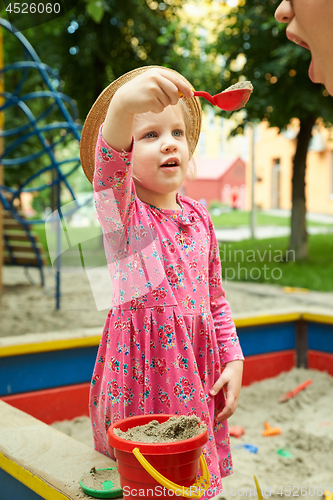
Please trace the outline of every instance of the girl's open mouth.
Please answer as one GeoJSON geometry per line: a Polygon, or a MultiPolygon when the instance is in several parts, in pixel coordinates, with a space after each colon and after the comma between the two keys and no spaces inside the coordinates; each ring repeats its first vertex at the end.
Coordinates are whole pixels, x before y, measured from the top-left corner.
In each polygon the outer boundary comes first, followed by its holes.
{"type": "Polygon", "coordinates": [[[179,166],[179,162],[178,158],[170,158],[160,166],[160,168],[171,171],[175,171],[178,170],[179,166]]]}

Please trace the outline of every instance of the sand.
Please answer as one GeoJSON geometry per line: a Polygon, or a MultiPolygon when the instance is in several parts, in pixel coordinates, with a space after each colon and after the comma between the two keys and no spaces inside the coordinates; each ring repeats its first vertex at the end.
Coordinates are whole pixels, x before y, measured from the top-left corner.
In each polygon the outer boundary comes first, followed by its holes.
{"type": "MultiPolygon", "coordinates": [[[[46,288],[30,284],[22,267],[12,267],[4,266],[3,271],[3,290],[0,294],[0,336],[10,336],[34,333],[55,332],[84,329],[96,327],[102,333],[103,328],[107,314],[107,309],[98,311],[88,278],[86,273],[79,273],[73,267],[61,273],[61,309],[56,311],[54,294],[55,280],[52,268],[46,269],[46,288]]],[[[288,293],[280,286],[229,281],[224,283],[227,298],[230,303],[234,318],[250,316],[260,313],[285,312],[292,310],[297,312],[301,310],[331,314],[333,303],[333,293],[310,292],[306,293],[299,291],[288,293]]],[[[39,276],[37,270],[33,269],[29,271],[38,284],[39,276]]]]}
{"type": "Polygon", "coordinates": [[[271,498],[282,498],[278,493],[280,487],[287,494],[286,486],[291,486],[291,496],[297,496],[308,499],[321,497],[320,488],[333,490],[333,378],[324,373],[313,370],[296,369],[275,378],[269,379],[242,389],[238,410],[230,419],[230,425],[241,425],[245,430],[245,435],[239,438],[231,438],[232,453],[234,464],[234,474],[223,481],[226,493],[223,498],[229,499],[233,496],[231,490],[252,488],[254,484],[252,475],[256,475],[262,489],[271,489],[271,498]],[[313,384],[286,403],[277,403],[280,396],[308,379],[312,379],[313,384]],[[280,436],[264,437],[260,433],[264,428],[264,420],[274,427],[279,426],[282,432],[280,436]],[[252,444],[258,447],[257,453],[252,453],[242,448],[234,448],[242,444],[252,444]],[[281,449],[292,454],[292,457],[283,457],[276,452],[281,449]],[[302,495],[299,488],[304,487],[302,495]],[[316,488],[315,492],[310,487],[316,488]]]}
{"type": "Polygon", "coordinates": [[[84,486],[91,489],[100,491],[112,489],[115,490],[120,490],[120,477],[118,472],[116,468],[102,469],[97,469],[93,467],[90,472],[84,475],[81,480],[84,486]]]}
{"type": "Polygon", "coordinates": [[[224,91],[222,92],[227,92],[232,90],[243,89],[248,89],[252,91],[253,91],[253,86],[251,82],[249,81],[243,81],[239,82],[230,86],[224,91]]]}
{"type": "MultiPolygon", "coordinates": [[[[219,498],[229,500],[238,496],[250,497],[254,486],[253,476],[256,475],[265,498],[281,498],[281,492],[286,496],[299,497],[308,500],[321,498],[323,490],[333,490],[333,378],[324,373],[313,370],[295,369],[276,377],[242,388],[238,408],[229,421],[230,425],[241,425],[246,433],[240,438],[231,437],[231,444],[234,467],[234,473],[223,480],[224,493],[219,498]],[[285,403],[278,403],[279,397],[307,379],[312,379],[313,383],[293,399],[285,403]],[[261,435],[266,420],[272,426],[281,428],[281,435],[266,438],[261,435]],[[252,453],[240,445],[249,444],[257,447],[257,453],[252,453]],[[292,456],[282,456],[276,452],[281,449],[292,456]]],[[[88,418],[83,417],[70,422],[66,421],[54,424],[57,429],[62,430],[88,445],[92,443],[90,422],[88,418]],[[80,432],[73,431],[76,426],[80,427],[80,432]]]]}
{"type": "Polygon", "coordinates": [[[205,424],[198,425],[200,424],[200,419],[194,415],[188,416],[182,415],[178,417],[170,417],[166,422],[160,423],[156,420],[152,420],[147,424],[130,428],[125,432],[120,429],[115,428],[113,431],[116,436],[126,440],[145,443],[161,443],[178,441],[192,438],[202,433],[207,429],[205,424]]]}

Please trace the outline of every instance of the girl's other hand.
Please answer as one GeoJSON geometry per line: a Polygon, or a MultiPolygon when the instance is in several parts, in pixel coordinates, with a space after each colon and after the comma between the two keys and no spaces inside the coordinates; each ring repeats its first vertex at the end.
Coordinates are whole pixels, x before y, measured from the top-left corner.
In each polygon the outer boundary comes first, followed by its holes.
{"type": "Polygon", "coordinates": [[[222,411],[216,415],[216,420],[219,422],[227,419],[231,417],[237,408],[242,382],[243,364],[243,360],[236,360],[227,363],[222,373],[211,389],[209,395],[214,396],[223,388],[225,392],[225,405],[222,411]]]}

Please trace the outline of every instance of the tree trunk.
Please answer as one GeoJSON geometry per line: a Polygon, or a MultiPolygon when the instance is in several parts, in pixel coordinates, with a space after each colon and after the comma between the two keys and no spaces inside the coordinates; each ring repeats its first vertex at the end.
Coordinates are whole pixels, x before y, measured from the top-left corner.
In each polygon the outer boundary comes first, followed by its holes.
{"type": "Polygon", "coordinates": [[[306,158],[309,144],[311,137],[312,129],[315,123],[315,117],[309,114],[307,117],[300,120],[300,129],[297,138],[297,146],[293,164],[292,193],[291,231],[289,246],[289,250],[295,251],[295,260],[301,260],[308,258],[308,242],[306,226],[306,210],[305,187],[306,158]]]}

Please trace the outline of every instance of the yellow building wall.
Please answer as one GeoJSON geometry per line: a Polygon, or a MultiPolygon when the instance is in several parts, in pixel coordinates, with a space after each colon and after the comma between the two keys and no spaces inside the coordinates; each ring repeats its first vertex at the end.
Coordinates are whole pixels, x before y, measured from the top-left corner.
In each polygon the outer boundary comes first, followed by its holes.
{"type": "MultiPolygon", "coordinates": [[[[279,208],[284,209],[291,209],[292,190],[293,159],[296,149],[296,138],[298,131],[298,120],[294,120],[289,126],[286,134],[280,133],[277,128],[269,127],[267,122],[263,122],[255,127],[255,169],[257,181],[255,185],[255,204],[262,209],[274,209],[272,197],[272,173],[274,160],[280,160],[280,185],[279,208]]],[[[229,132],[236,126],[234,121],[215,116],[212,111],[206,107],[203,113],[202,133],[195,153],[196,157],[234,159],[241,157],[246,163],[246,208],[251,210],[252,146],[252,130],[248,128],[244,136],[229,137],[229,132]]],[[[324,151],[320,152],[309,151],[307,157],[306,182],[306,203],[308,212],[328,214],[333,214],[333,140],[330,140],[330,131],[318,126],[313,135],[320,132],[324,151]]]]}
{"type": "MultiPolygon", "coordinates": [[[[257,180],[255,187],[255,202],[262,209],[272,209],[272,171],[275,158],[280,160],[280,199],[279,208],[286,209],[291,209],[293,159],[296,149],[296,139],[289,139],[279,132],[277,128],[270,127],[264,122],[256,127],[255,156],[255,169],[257,180]]],[[[307,212],[333,214],[333,147],[329,140],[329,132],[324,129],[319,129],[324,139],[325,148],[324,152],[317,152],[309,151],[307,158],[306,181],[306,196],[307,212]]],[[[251,192],[251,154],[247,163],[247,192],[251,192]]],[[[288,129],[297,133],[297,122],[294,122],[288,129]]],[[[248,196],[248,209],[250,209],[250,200],[248,196]]]]}
{"type": "Polygon", "coordinates": [[[330,137],[332,131],[328,130],[323,127],[318,127],[318,131],[320,132],[324,142],[325,150],[318,153],[309,151],[308,156],[308,162],[306,176],[306,194],[308,211],[322,213],[333,214],[333,142],[330,137]]]}

